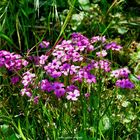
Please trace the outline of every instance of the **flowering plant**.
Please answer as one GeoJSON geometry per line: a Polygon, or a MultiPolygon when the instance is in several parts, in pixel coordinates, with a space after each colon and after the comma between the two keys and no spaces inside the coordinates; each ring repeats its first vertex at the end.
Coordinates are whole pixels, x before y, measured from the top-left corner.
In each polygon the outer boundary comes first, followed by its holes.
{"type": "MultiPolygon", "coordinates": [[[[134,82],[131,78],[131,74],[130,70],[126,67],[119,68],[113,67],[113,61],[109,59],[108,55],[113,55],[111,54],[120,51],[124,48],[114,42],[112,43],[108,43],[105,37],[101,37],[97,36],[90,39],[86,37],[79,33],[72,33],[70,40],[64,40],[59,44],[57,44],[50,52],[52,53],[41,54],[37,56],[31,56],[29,55],[24,58],[20,55],[3,50],[0,51],[0,67],[5,69],[11,72],[10,81],[11,82],[10,86],[12,87],[18,86],[16,93],[17,100],[21,99],[21,103],[18,104],[18,111],[23,113],[27,120],[26,121],[29,125],[29,120],[34,117],[42,122],[43,121],[39,119],[44,119],[48,120],[48,124],[40,127],[43,129],[43,137],[45,135],[49,137],[53,136],[54,139],[63,135],[81,135],[81,131],[85,133],[81,137],[87,137],[88,130],[91,134],[91,137],[95,137],[97,138],[107,131],[111,129],[111,122],[114,127],[116,122],[122,118],[116,118],[117,121],[113,123],[111,120],[116,117],[115,114],[118,107],[113,111],[111,117],[109,117],[109,110],[114,108],[114,102],[120,94],[122,92],[132,90],[137,87],[134,82]],[[70,130],[65,132],[65,127],[64,123],[68,123],[67,119],[71,122],[70,126],[68,126],[70,130]],[[41,106],[43,110],[42,110],[34,116],[34,113],[36,113],[37,106],[41,106]],[[57,134],[49,134],[50,130],[57,134]],[[29,115],[25,110],[29,108],[29,115]],[[77,127],[76,123],[80,124],[80,128],[77,127]],[[57,127],[61,129],[57,131],[55,130],[57,127]],[[80,119],[81,120],[77,120],[77,114],[80,119]],[[104,122],[106,118],[109,122],[104,122]],[[23,106],[27,107],[24,111],[23,106]],[[109,82],[111,83],[109,88],[109,82]],[[43,111],[43,114],[39,114],[43,111]],[[25,104],[28,103],[28,106],[25,104]],[[68,118],[68,114],[70,115],[68,118]],[[17,95],[20,94],[21,96],[17,95]]],[[[45,41],[40,44],[41,48],[48,48],[49,43],[45,41]]],[[[23,132],[19,131],[20,136],[25,139],[23,132]]],[[[36,122],[39,126],[40,126],[40,122],[36,122]]],[[[34,131],[37,129],[35,126],[34,131]]],[[[27,137],[30,135],[28,133],[27,137]]]]}

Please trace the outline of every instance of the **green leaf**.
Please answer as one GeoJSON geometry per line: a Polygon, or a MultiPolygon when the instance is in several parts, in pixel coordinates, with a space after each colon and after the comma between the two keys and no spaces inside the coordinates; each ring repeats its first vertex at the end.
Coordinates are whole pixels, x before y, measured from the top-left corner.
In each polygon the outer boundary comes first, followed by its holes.
{"type": "Polygon", "coordinates": [[[9,44],[14,45],[13,41],[7,36],[3,33],[1,32],[0,32],[0,38],[2,38],[8,42],[9,44]]]}
{"type": "Polygon", "coordinates": [[[130,77],[131,80],[137,83],[139,83],[140,82],[137,77],[131,74],[130,77]]]}
{"type": "Polygon", "coordinates": [[[128,29],[124,27],[121,27],[117,29],[118,31],[118,33],[123,34],[127,33],[128,29]]]}

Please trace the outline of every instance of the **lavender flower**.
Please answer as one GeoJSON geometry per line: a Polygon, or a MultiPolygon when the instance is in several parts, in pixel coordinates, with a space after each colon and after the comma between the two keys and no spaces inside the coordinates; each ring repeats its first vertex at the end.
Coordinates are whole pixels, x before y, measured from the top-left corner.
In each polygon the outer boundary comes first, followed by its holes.
{"type": "Polygon", "coordinates": [[[107,54],[106,50],[103,50],[99,52],[96,52],[97,57],[105,57],[107,54]]]}
{"type": "Polygon", "coordinates": [[[35,74],[32,74],[32,73],[28,71],[23,74],[22,83],[24,86],[24,87],[28,87],[31,83],[32,84],[35,77],[35,74]]]}
{"type": "Polygon", "coordinates": [[[101,41],[103,44],[106,40],[105,36],[102,37],[98,36],[97,36],[95,36],[91,38],[91,43],[93,43],[101,41]]]}
{"type": "Polygon", "coordinates": [[[76,97],[80,96],[80,94],[79,90],[76,90],[76,89],[72,92],[67,92],[67,94],[68,94],[66,98],[69,100],[75,101],[79,99],[76,97]]]}
{"type": "Polygon", "coordinates": [[[44,65],[46,61],[48,58],[49,57],[45,55],[41,55],[39,58],[39,63],[40,65],[44,65]]]}
{"type": "Polygon", "coordinates": [[[54,91],[54,94],[58,97],[56,98],[60,98],[65,95],[65,89],[64,88],[60,88],[60,89],[54,91]]]}
{"type": "Polygon", "coordinates": [[[118,45],[114,42],[107,44],[105,47],[107,50],[112,49],[110,50],[121,51],[119,50],[123,48],[119,45],[118,45]]]}
{"type": "Polygon", "coordinates": [[[33,96],[32,95],[31,90],[30,88],[25,88],[21,89],[21,92],[20,92],[22,96],[27,95],[29,97],[33,96]]]}
{"type": "Polygon", "coordinates": [[[53,89],[52,84],[46,79],[42,80],[40,83],[40,87],[42,91],[44,91],[51,92],[53,89]]]}
{"type": "Polygon", "coordinates": [[[117,78],[124,77],[124,78],[128,78],[129,73],[130,75],[130,70],[129,72],[128,68],[122,68],[120,69],[119,69],[112,71],[110,76],[117,78]]]}
{"type": "Polygon", "coordinates": [[[128,79],[120,79],[122,80],[117,80],[116,82],[116,86],[122,88],[130,89],[134,88],[134,84],[128,79]]]}
{"type": "Polygon", "coordinates": [[[38,45],[42,48],[49,48],[47,47],[51,44],[50,43],[46,41],[43,41],[38,45]]]}
{"type": "Polygon", "coordinates": [[[34,104],[38,104],[39,100],[39,96],[35,96],[33,100],[34,104]]]}

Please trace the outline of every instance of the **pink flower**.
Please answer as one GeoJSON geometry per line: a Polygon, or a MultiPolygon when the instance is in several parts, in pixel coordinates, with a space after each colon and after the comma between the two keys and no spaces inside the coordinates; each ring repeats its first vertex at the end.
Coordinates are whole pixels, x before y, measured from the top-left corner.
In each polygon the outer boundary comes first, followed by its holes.
{"type": "Polygon", "coordinates": [[[114,42],[108,44],[104,47],[108,50],[111,49],[112,50],[119,51],[123,48],[119,45],[118,45],[114,42]]]}
{"type": "Polygon", "coordinates": [[[103,50],[99,52],[96,52],[97,57],[105,57],[107,54],[106,50],[103,50]]]}
{"type": "Polygon", "coordinates": [[[104,35],[103,37],[97,36],[95,36],[91,38],[91,43],[94,43],[100,41],[103,43],[107,40],[106,39],[104,35]]]}
{"type": "Polygon", "coordinates": [[[137,79],[140,80],[140,75],[137,75],[137,79]]]}
{"type": "Polygon", "coordinates": [[[39,98],[39,96],[35,96],[33,100],[34,104],[38,104],[39,98]]]}
{"type": "Polygon", "coordinates": [[[43,41],[38,45],[42,48],[49,48],[47,47],[51,44],[50,43],[46,41],[43,41]]]}
{"type": "Polygon", "coordinates": [[[127,78],[130,72],[128,69],[129,68],[120,68],[122,69],[118,69],[111,72],[111,76],[117,78],[118,78],[122,77],[127,78]]]}
{"type": "Polygon", "coordinates": [[[79,90],[76,89],[72,92],[67,92],[67,94],[68,94],[66,98],[69,100],[75,101],[79,99],[76,97],[80,96],[80,94],[79,90]]]}
{"type": "Polygon", "coordinates": [[[48,58],[49,57],[45,55],[41,55],[39,58],[39,63],[40,65],[44,65],[46,61],[48,58]]]}
{"type": "Polygon", "coordinates": [[[31,90],[30,92],[30,88],[25,88],[20,90],[22,91],[20,92],[22,96],[27,95],[29,97],[33,96],[32,95],[31,90]]]}
{"type": "Polygon", "coordinates": [[[85,93],[85,97],[87,98],[90,97],[90,93],[85,93]]]}
{"type": "Polygon", "coordinates": [[[41,81],[40,86],[41,90],[44,91],[51,92],[53,90],[52,85],[47,79],[45,79],[41,81]]]}

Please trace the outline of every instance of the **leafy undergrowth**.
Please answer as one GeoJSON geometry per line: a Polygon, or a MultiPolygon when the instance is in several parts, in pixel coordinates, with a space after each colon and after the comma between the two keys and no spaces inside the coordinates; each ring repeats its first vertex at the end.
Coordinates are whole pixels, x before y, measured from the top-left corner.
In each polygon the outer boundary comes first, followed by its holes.
{"type": "Polygon", "coordinates": [[[139,109],[140,73],[133,68],[133,55],[130,56],[130,64],[124,66],[120,60],[125,59],[124,48],[115,42],[108,42],[104,36],[94,36],[90,39],[79,33],[72,33],[70,40],[63,40],[58,44],[53,47],[49,47],[49,42],[42,41],[35,51],[32,47],[24,56],[22,56],[13,52],[9,52],[5,50],[0,50],[0,83],[1,81],[0,90],[0,139],[4,139],[8,140],[13,139],[33,140],[56,139],[84,139],[82,140],[90,139],[95,140],[99,139],[108,140],[106,139],[115,140],[138,140],[139,136],[139,109]]]}

